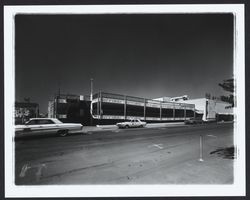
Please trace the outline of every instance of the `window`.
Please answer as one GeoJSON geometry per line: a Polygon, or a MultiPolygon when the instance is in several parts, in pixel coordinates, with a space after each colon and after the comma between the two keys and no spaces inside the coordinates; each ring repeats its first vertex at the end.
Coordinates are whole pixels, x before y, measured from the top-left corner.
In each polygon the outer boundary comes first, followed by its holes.
{"type": "Polygon", "coordinates": [[[62,124],[64,122],[62,122],[58,119],[53,119],[54,123],[57,124],[62,124]]]}
{"type": "Polygon", "coordinates": [[[28,122],[27,121],[27,125],[34,125],[38,124],[38,121],[36,120],[32,120],[28,122]]]}
{"type": "Polygon", "coordinates": [[[51,120],[43,119],[45,120],[37,120],[38,122],[38,124],[53,124],[55,123],[51,120]]]}
{"type": "Polygon", "coordinates": [[[53,124],[55,123],[51,120],[47,119],[43,119],[39,120],[32,120],[27,123],[27,125],[32,125],[47,124],[53,124]]]}
{"type": "Polygon", "coordinates": [[[143,117],[144,115],[144,107],[142,106],[128,105],[127,103],[126,108],[126,115],[129,116],[143,117]]]}
{"type": "Polygon", "coordinates": [[[194,117],[194,111],[192,110],[186,110],[186,117],[194,117]]]}
{"type": "Polygon", "coordinates": [[[103,102],[102,105],[103,114],[106,115],[124,115],[124,104],[120,104],[110,103],[103,102]]]}
{"type": "Polygon", "coordinates": [[[159,119],[160,115],[160,108],[146,107],[146,117],[158,117],[159,119]]]}
{"type": "Polygon", "coordinates": [[[173,116],[173,109],[169,109],[163,108],[162,111],[162,117],[165,118],[172,118],[173,116]]]}
{"type": "Polygon", "coordinates": [[[182,109],[175,109],[175,117],[178,118],[183,118],[184,116],[184,110],[182,109]]]}
{"type": "Polygon", "coordinates": [[[57,110],[57,114],[66,114],[68,110],[69,106],[69,104],[67,103],[58,103],[56,108],[57,110]]]}
{"type": "Polygon", "coordinates": [[[84,116],[84,109],[80,109],[80,116],[84,116]]]}

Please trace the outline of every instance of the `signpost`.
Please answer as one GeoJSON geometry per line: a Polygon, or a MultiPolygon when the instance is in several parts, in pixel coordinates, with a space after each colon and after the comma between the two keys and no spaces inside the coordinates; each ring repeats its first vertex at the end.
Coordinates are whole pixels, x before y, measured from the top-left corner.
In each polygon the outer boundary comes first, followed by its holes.
{"type": "Polygon", "coordinates": [[[201,162],[205,161],[203,159],[203,137],[204,136],[200,135],[200,149],[199,147],[200,151],[200,156],[199,161],[201,162]]]}

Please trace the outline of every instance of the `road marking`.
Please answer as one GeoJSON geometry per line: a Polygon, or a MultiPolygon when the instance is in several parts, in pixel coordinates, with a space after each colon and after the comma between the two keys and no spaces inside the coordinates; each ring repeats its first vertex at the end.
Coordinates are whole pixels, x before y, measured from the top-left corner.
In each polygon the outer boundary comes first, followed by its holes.
{"type": "Polygon", "coordinates": [[[156,147],[160,149],[163,149],[162,144],[154,144],[152,145],[147,146],[150,147],[156,147]]]}
{"type": "Polygon", "coordinates": [[[30,165],[30,166],[27,164],[23,165],[23,166],[19,175],[19,177],[23,178],[24,176],[25,178],[26,173],[29,169],[36,168],[38,169],[35,175],[36,176],[36,180],[39,181],[42,175],[42,172],[43,168],[47,168],[46,164],[42,163],[44,164],[39,164],[31,166],[33,165],[30,165]]]}
{"type": "Polygon", "coordinates": [[[158,130],[165,130],[167,128],[165,127],[160,127],[162,128],[158,128],[158,130]]]}
{"type": "Polygon", "coordinates": [[[31,168],[31,167],[28,166],[28,164],[27,164],[23,165],[23,166],[19,175],[19,177],[25,177],[27,170],[31,168]]]}
{"type": "Polygon", "coordinates": [[[34,166],[38,168],[36,175],[36,181],[39,181],[42,175],[42,172],[43,168],[47,168],[46,164],[42,164],[38,166],[34,166]]]}
{"type": "Polygon", "coordinates": [[[213,137],[217,138],[217,136],[211,135],[206,135],[209,137],[213,137]]]}

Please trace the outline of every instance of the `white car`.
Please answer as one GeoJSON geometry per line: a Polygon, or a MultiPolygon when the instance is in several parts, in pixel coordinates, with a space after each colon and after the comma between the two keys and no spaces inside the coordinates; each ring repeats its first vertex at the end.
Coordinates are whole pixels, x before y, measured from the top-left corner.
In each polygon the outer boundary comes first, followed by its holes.
{"type": "Polygon", "coordinates": [[[82,124],[78,123],[64,123],[59,120],[55,118],[32,118],[23,125],[16,125],[15,128],[15,135],[16,137],[28,135],[39,135],[52,134],[56,134],[60,136],[66,136],[67,134],[82,130],[82,124]]]}
{"type": "Polygon", "coordinates": [[[140,127],[144,127],[146,126],[146,122],[143,122],[138,119],[132,119],[131,121],[118,123],[115,125],[119,127],[117,128],[125,128],[140,127]]]}

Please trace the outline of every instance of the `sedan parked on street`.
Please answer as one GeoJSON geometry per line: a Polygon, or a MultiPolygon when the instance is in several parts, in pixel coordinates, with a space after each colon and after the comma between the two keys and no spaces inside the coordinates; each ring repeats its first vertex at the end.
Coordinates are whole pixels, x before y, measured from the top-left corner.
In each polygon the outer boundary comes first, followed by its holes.
{"type": "Polygon", "coordinates": [[[144,127],[146,126],[146,122],[143,122],[138,119],[133,119],[130,121],[118,123],[115,125],[119,127],[117,128],[131,128],[140,127],[144,127]]]}
{"type": "Polygon", "coordinates": [[[32,135],[32,136],[36,135],[40,135],[55,134],[61,136],[65,136],[68,134],[76,132],[82,130],[82,124],[78,123],[64,123],[59,120],[55,118],[32,118],[23,125],[16,125],[15,128],[15,137],[32,135]]]}

